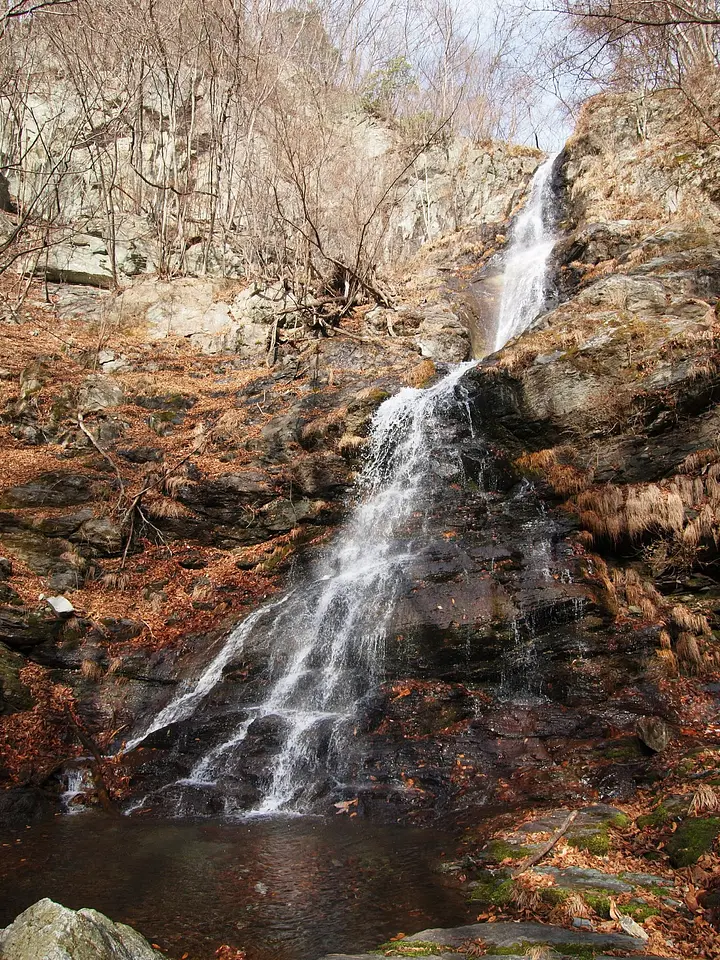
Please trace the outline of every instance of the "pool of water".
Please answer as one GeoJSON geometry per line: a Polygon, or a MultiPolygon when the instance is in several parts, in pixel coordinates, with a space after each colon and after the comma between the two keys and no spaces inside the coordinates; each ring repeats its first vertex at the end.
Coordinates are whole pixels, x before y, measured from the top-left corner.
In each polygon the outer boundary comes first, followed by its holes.
{"type": "Polygon", "coordinates": [[[469,914],[464,895],[436,869],[442,856],[452,857],[455,845],[452,836],[419,828],[377,826],[341,815],[336,818],[258,819],[235,823],[141,820],[83,812],[0,836],[0,928],[41,897],[49,897],[71,908],[94,907],[115,920],[131,924],[174,959],[187,953],[192,960],[210,960],[222,942],[246,950],[249,960],[314,960],[326,953],[369,949],[399,932],[411,933],[427,927],[467,923],[469,914]]]}

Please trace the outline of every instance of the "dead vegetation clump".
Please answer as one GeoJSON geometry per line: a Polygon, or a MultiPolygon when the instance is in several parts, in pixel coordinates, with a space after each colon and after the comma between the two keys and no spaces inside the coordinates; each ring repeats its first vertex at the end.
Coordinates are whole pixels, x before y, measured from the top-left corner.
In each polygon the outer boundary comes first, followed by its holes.
{"type": "Polygon", "coordinates": [[[712,658],[708,652],[706,640],[711,631],[707,618],[692,611],[682,604],[673,604],[659,592],[651,582],[643,577],[632,567],[609,569],[601,557],[593,557],[594,576],[601,588],[600,604],[611,617],[617,618],[634,614],[641,616],[646,623],[658,625],[657,646],[653,659],[648,667],[650,674],[658,679],[676,677],[681,674],[692,676],[704,674],[712,666],[712,658]]]}
{"type": "Polygon", "coordinates": [[[572,446],[564,445],[523,455],[516,462],[516,466],[524,473],[540,478],[548,484],[556,496],[565,499],[580,493],[587,489],[592,481],[592,471],[577,465],[577,452],[572,446]]]}

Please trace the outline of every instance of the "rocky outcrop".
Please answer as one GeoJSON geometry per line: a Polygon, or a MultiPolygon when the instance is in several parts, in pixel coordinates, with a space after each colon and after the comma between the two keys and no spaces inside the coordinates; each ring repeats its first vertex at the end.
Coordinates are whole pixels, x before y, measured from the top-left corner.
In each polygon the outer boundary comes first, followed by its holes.
{"type": "Polygon", "coordinates": [[[493,142],[480,145],[457,137],[445,145],[434,147],[418,156],[405,180],[398,186],[399,204],[392,209],[386,244],[386,257],[407,259],[417,252],[422,245],[458,231],[492,225],[498,230],[507,220],[525,193],[528,184],[543,155],[540,151],[493,142]]]}
{"type": "Polygon", "coordinates": [[[5,960],[65,960],[70,957],[74,960],[158,960],[163,960],[163,955],[150,945],[146,939],[127,925],[114,923],[98,911],[84,908],[77,911],[70,910],[46,898],[25,910],[11,925],[0,931],[0,954],[5,960]]]}
{"type": "MultiPolygon", "coordinates": [[[[643,946],[643,940],[622,934],[581,932],[547,924],[508,922],[470,924],[453,928],[424,930],[387,945],[389,950],[396,946],[400,955],[413,956],[413,947],[424,956],[441,960],[452,957],[471,957],[479,955],[479,949],[484,949],[483,956],[490,958],[505,956],[521,958],[533,947],[551,949],[554,957],[565,958],[576,957],[579,953],[594,956],[606,951],[632,951],[635,955],[643,946]]],[[[369,960],[377,954],[329,954],[321,960],[369,960]]],[[[637,960],[652,960],[647,957],[637,957],[637,960]]]]}

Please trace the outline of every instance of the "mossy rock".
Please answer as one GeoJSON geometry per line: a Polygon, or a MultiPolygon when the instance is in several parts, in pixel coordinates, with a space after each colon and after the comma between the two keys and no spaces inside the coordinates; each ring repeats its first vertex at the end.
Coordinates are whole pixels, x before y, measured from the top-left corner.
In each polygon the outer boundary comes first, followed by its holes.
{"type": "Polygon", "coordinates": [[[371,952],[378,955],[406,957],[416,957],[433,956],[453,949],[430,941],[406,941],[400,940],[386,942],[371,952]]]}
{"type": "Polygon", "coordinates": [[[552,886],[540,888],[539,894],[542,901],[551,906],[557,906],[567,900],[572,892],[562,887],[552,886]]]}
{"type": "Polygon", "coordinates": [[[525,846],[512,844],[504,840],[498,839],[494,839],[488,843],[479,855],[484,859],[490,860],[499,863],[507,859],[521,860],[531,855],[532,851],[525,846]]]}
{"type": "Polygon", "coordinates": [[[600,830],[594,832],[577,835],[568,839],[568,845],[577,849],[586,851],[595,856],[605,856],[610,852],[611,846],[611,842],[609,834],[607,830],[600,830]]]}
{"type": "Polygon", "coordinates": [[[652,906],[645,901],[638,899],[630,902],[619,907],[621,912],[629,916],[638,923],[643,923],[650,917],[659,915],[660,911],[655,907],[652,906]]]}
{"type": "Polygon", "coordinates": [[[670,820],[672,815],[666,806],[661,802],[650,814],[644,815],[638,818],[636,822],[638,827],[645,829],[649,827],[653,828],[657,828],[662,826],[670,820]]]}
{"type": "Polygon", "coordinates": [[[513,891],[513,885],[512,880],[506,872],[495,874],[485,873],[471,885],[470,900],[494,906],[505,906],[511,902],[513,891]]]}
{"type": "Polygon", "coordinates": [[[606,919],[610,919],[610,897],[607,891],[583,891],[582,895],[584,900],[599,917],[606,919]]]}
{"type": "Polygon", "coordinates": [[[720,818],[714,817],[706,818],[688,818],[682,822],[675,833],[670,836],[666,843],[666,849],[672,865],[678,868],[695,864],[702,855],[712,850],[714,842],[720,833],[720,818]]]}
{"type": "Polygon", "coordinates": [[[0,643],[0,714],[9,713],[30,709],[34,704],[29,690],[20,679],[20,672],[26,663],[22,656],[0,643]]]}

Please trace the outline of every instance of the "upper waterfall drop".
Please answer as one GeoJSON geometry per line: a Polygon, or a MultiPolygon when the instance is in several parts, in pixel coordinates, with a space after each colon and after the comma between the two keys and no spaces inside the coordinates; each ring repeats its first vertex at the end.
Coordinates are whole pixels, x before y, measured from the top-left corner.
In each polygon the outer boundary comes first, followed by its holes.
{"type": "Polygon", "coordinates": [[[542,310],[548,293],[548,262],[555,242],[554,227],[554,197],[552,187],[552,176],[557,154],[551,156],[539,166],[534,175],[526,205],[513,227],[505,259],[503,294],[498,315],[494,351],[500,350],[509,340],[525,331],[542,310]]]}

